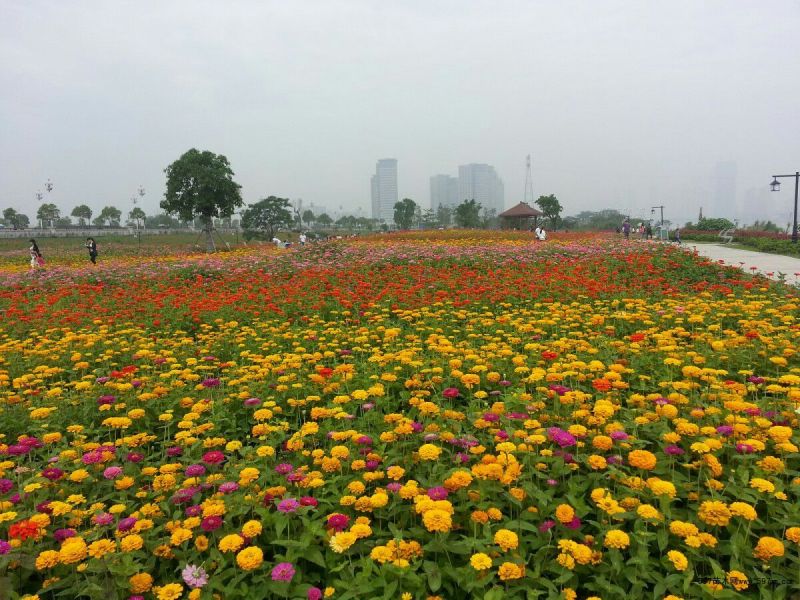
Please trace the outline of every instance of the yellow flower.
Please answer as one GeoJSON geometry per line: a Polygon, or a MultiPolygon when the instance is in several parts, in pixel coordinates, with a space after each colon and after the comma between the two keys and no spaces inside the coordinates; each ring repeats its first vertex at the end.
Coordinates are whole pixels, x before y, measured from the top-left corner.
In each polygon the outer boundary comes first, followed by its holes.
{"type": "Polygon", "coordinates": [[[717,501],[704,501],[701,505],[698,511],[698,517],[707,524],[712,525],[725,526],[730,522],[731,512],[725,503],[717,501]]]}
{"type": "Polygon", "coordinates": [[[124,536],[120,543],[120,547],[123,552],[129,552],[141,549],[143,546],[143,538],[137,534],[132,534],[124,536]]]}
{"type": "Polygon", "coordinates": [[[684,571],[688,566],[688,561],[685,555],[678,551],[672,550],[667,553],[668,558],[673,564],[674,568],[678,571],[684,571]]]}
{"type": "Polygon", "coordinates": [[[728,572],[726,577],[726,581],[733,587],[738,591],[741,591],[747,589],[749,585],[749,581],[746,575],[738,570],[733,570],[728,572]]]}
{"type": "Polygon", "coordinates": [[[152,576],[148,573],[139,573],[129,578],[130,591],[135,594],[141,594],[147,592],[152,588],[153,580],[152,576]]]}
{"type": "Polygon", "coordinates": [[[439,509],[432,509],[427,511],[423,515],[423,522],[428,531],[435,532],[446,532],[450,530],[452,525],[451,515],[447,511],[439,509]]]}
{"type": "Polygon", "coordinates": [[[52,550],[45,550],[38,555],[35,562],[36,569],[41,571],[56,566],[59,562],[59,552],[52,550]]]}
{"type": "Polygon", "coordinates": [[[611,530],[606,533],[604,541],[604,545],[609,548],[626,549],[630,544],[630,539],[627,533],[620,530],[611,530]]]}
{"type": "Polygon", "coordinates": [[[754,478],[750,480],[750,487],[758,490],[763,493],[773,493],[776,487],[772,483],[767,480],[760,478],[754,478]]]}
{"type": "Polygon", "coordinates": [[[242,546],[244,542],[243,538],[237,534],[230,534],[225,536],[220,540],[219,545],[219,550],[222,552],[235,552],[239,550],[242,546]]]}
{"type": "Polygon", "coordinates": [[[192,538],[193,535],[191,530],[179,527],[172,531],[170,541],[171,546],[178,546],[188,540],[192,538]]]}
{"type": "Polygon", "coordinates": [[[566,524],[572,522],[575,517],[575,512],[573,508],[569,505],[565,504],[560,504],[556,509],[555,513],[556,517],[561,523],[566,524]]]}
{"type": "Polygon", "coordinates": [[[475,553],[470,559],[470,564],[474,570],[485,570],[491,568],[492,564],[492,560],[487,554],[483,553],[475,553]]]}
{"type": "Polygon", "coordinates": [[[631,466],[647,470],[651,470],[655,468],[657,461],[655,455],[648,451],[644,450],[634,450],[628,453],[628,462],[631,466]]]}
{"type": "Polygon", "coordinates": [[[62,564],[71,564],[78,563],[87,557],[87,547],[85,541],[80,537],[71,537],[64,541],[59,551],[59,559],[62,564]]]}
{"type": "Polygon", "coordinates": [[[501,564],[498,570],[498,574],[501,580],[504,581],[522,578],[525,574],[525,566],[507,562],[501,564]]]}
{"type": "Polygon", "coordinates": [[[251,546],[241,551],[237,554],[236,559],[238,566],[244,570],[249,571],[256,569],[263,563],[263,552],[258,546],[251,546]]]}
{"type": "Polygon", "coordinates": [[[329,544],[332,550],[337,553],[342,553],[351,547],[357,541],[357,536],[350,532],[339,532],[331,537],[329,544]]]}
{"type": "Polygon", "coordinates": [[[433,444],[424,444],[418,449],[418,454],[421,460],[427,461],[431,461],[435,460],[440,456],[441,452],[441,448],[433,444]]]}
{"type": "Polygon", "coordinates": [[[766,536],[760,538],[753,552],[753,555],[765,562],[775,557],[780,557],[784,555],[784,546],[782,542],[774,537],[766,536]]]}
{"type": "Polygon", "coordinates": [[[250,520],[242,526],[242,532],[244,536],[251,539],[256,537],[261,534],[262,530],[262,524],[258,521],[254,520],[250,520]]]}
{"type": "Polygon", "coordinates": [[[158,600],[177,600],[183,593],[183,585],[176,583],[171,583],[156,589],[158,589],[157,596],[158,600]]]}
{"type": "Polygon", "coordinates": [[[734,502],[730,504],[729,508],[732,515],[740,517],[750,521],[757,519],[758,516],[756,511],[750,504],[742,502],[734,502]]]}
{"type": "Polygon", "coordinates": [[[800,544],[800,527],[789,527],[785,533],[785,537],[792,542],[800,544]]]}
{"type": "Polygon", "coordinates": [[[499,529],[494,536],[494,543],[500,546],[504,552],[512,549],[516,549],[519,543],[517,534],[507,529],[499,529]]]}

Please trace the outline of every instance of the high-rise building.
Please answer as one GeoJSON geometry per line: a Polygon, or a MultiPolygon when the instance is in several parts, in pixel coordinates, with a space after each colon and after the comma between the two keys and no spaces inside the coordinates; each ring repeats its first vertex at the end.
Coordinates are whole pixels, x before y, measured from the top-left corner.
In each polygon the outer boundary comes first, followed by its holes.
{"type": "Polygon", "coordinates": [[[492,166],[485,164],[472,164],[459,166],[458,189],[458,203],[473,199],[487,211],[494,211],[497,215],[505,210],[504,189],[503,183],[492,166]]]}
{"type": "Polygon", "coordinates": [[[430,177],[430,193],[431,209],[436,212],[440,206],[445,206],[453,208],[459,204],[458,193],[458,179],[448,175],[441,174],[430,177]]]}
{"type": "Polygon", "coordinates": [[[376,164],[376,171],[371,180],[372,218],[381,220],[388,224],[392,224],[394,217],[394,206],[398,201],[397,170],[397,159],[379,159],[376,164]]]}

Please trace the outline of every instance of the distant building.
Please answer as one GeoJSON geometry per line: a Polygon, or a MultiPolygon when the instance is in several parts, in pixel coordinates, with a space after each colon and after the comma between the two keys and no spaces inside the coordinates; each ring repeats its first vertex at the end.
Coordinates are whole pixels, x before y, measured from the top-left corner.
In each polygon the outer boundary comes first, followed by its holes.
{"type": "Polygon", "coordinates": [[[503,183],[492,166],[485,164],[473,164],[459,166],[458,187],[458,204],[464,201],[473,199],[482,206],[484,210],[489,211],[493,210],[498,214],[505,210],[504,189],[503,183]]]}
{"type": "Polygon", "coordinates": [[[441,174],[430,177],[430,206],[433,211],[437,211],[440,206],[445,206],[453,208],[459,204],[458,185],[458,179],[448,175],[441,174]]]}
{"type": "Polygon", "coordinates": [[[376,171],[371,180],[371,198],[372,218],[385,221],[388,224],[392,224],[394,217],[394,206],[398,201],[397,170],[397,159],[379,159],[376,164],[376,171]]]}

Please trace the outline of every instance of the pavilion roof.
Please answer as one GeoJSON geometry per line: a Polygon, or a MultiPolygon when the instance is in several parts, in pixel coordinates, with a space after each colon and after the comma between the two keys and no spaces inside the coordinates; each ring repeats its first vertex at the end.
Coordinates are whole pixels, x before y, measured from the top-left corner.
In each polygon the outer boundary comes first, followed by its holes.
{"type": "Polygon", "coordinates": [[[538,217],[543,216],[543,213],[524,202],[521,202],[513,207],[499,214],[498,217],[538,217]]]}

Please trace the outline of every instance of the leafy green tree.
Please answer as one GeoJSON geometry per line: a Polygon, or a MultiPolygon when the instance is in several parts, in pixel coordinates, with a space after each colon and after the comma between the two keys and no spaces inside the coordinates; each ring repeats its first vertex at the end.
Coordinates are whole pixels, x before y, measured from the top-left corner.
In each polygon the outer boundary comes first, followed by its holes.
{"type": "Polygon", "coordinates": [[[451,225],[453,221],[453,208],[449,206],[443,205],[438,205],[436,212],[436,220],[439,226],[446,227],[451,225]]]}
{"type": "Polygon", "coordinates": [[[410,229],[413,223],[417,206],[417,205],[411,198],[405,198],[394,205],[394,221],[399,229],[410,229]]]}
{"type": "Polygon", "coordinates": [[[11,226],[14,230],[18,228],[18,221],[20,214],[13,208],[10,207],[3,210],[3,218],[7,226],[11,226]]]}
{"type": "Polygon", "coordinates": [[[61,229],[68,228],[72,226],[72,220],[68,217],[59,217],[54,223],[54,227],[61,229]]]}
{"type": "Polygon", "coordinates": [[[60,218],[60,211],[56,205],[51,203],[46,203],[41,205],[37,211],[37,219],[40,223],[41,227],[52,227],[55,221],[60,218]]]}
{"type": "Polygon", "coordinates": [[[315,222],[325,227],[330,226],[333,222],[332,218],[326,213],[322,213],[322,214],[316,217],[315,222]]]}
{"type": "Polygon", "coordinates": [[[560,222],[560,215],[563,209],[555,195],[551,194],[546,196],[540,196],[535,202],[539,207],[543,214],[544,218],[548,220],[549,226],[553,229],[557,229],[560,222]]]}
{"type": "Polygon", "coordinates": [[[206,237],[206,250],[212,253],[215,249],[212,232],[214,218],[230,217],[243,203],[240,193],[240,185],[233,180],[234,174],[226,157],[207,151],[202,152],[192,148],[171,164],[165,170],[167,177],[167,191],[159,206],[170,214],[176,214],[184,221],[191,221],[196,217],[200,217],[206,237]]]}
{"type": "Polygon", "coordinates": [[[306,209],[302,214],[302,222],[306,224],[306,225],[310,225],[314,223],[315,219],[314,213],[310,209],[306,209]]]}
{"type": "Polygon", "coordinates": [[[174,229],[181,228],[182,224],[176,219],[165,213],[162,213],[157,215],[151,216],[145,218],[145,226],[152,229],[159,228],[169,228],[174,229]]]}
{"type": "Polygon", "coordinates": [[[113,206],[105,206],[102,210],[96,221],[99,219],[101,223],[104,223],[114,227],[118,227],[120,219],[122,214],[120,210],[113,206]]]}
{"type": "Polygon", "coordinates": [[[292,225],[293,217],[288,199],[270,196],[249,206],[242,214],[241,224],[246,237],[255,237],[263,234],[268,240],[275,236],[275,228],[292,225]]]}
{"type": "Polygon", "coordinates": [[[84,204],[74,207],[71,213],[71,217],[77,218],[80,226],[84,226],[91,221],[92,211],[90,207],[84,204]]]}
{"type": "Polygon", "coordinates": [[[138,229],[140,225],[146,223],[146,216],[145,212],[141,208],[137,206],[132,209],[129,213],[128,218],[135,223],[135,224],[138,229]]]}
{"type": "Polygon", "coordinates": [[[17,213],[16,220],[16,224],[15,229],[25,229],[29,227],[30,223],[30,219],[26,214],[22,213],[17,213]]]}
{"type": "Polygon", "coordinates": [[[482,206],[473,199],[464,201],[455,208],[454,218],[457,225],[463,228],[479,228],[481,223],[480,213],[482,206]]]}
{"type": "Polygon", "coordinates": [[[701,218],[696,225],[691,224],[687,224],[687,228],[697,229],[703,231],[719,231],[728,229],[734,227],[734,223],[726,218],[701,218]]]}

